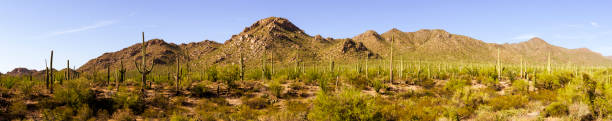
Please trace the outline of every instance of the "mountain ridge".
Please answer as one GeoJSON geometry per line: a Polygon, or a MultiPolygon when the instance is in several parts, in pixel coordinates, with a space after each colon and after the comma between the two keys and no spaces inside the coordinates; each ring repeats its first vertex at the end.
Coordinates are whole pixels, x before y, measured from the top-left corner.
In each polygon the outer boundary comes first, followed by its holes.
{"type": "MultiPolygon", "coordinates": [[[[176,58],[188,60],[188,63],[200,64],[233,64],[238,63],[240,57],[245,58],[247,64],[256,64],[265,61],[279,63],[293,63],[297,61],[349,61],[367,58],[388,58],[391,44],[393,38],[394,56],[401,58],[448,61],[479,62],[494,62],[497,56],[497,52],[499,48],[504,63],[518,63],[523,57],[529,64],[542,64],[547,58],[547,54],[551,55],[554,63],[597,64],[611,64],[612,60],[588,49],[569,49],[553,45],[540,38],[533,38],[529,40],[517,43],[503,44],[489,43],[463,35],[453,34],[441,29],[423,29],[412,32],[406,32],[393,28],[381,34],[372,30],[368,30],[351,38],[336,39],[323,37],[319,35],[311,36],[285,18],[277,17],[269,17],[257,21],[223,43],[207,40],[185,44],[168,43],[160,39],[152,39],[146,42],[149,46],[147,55],[152,57],[148,60],[157,64],[164,65],[173,64],[176,58]]],[[[88,71],[95,65],[110,65],[117,68],[119,60],[124,60],[124,64],[139,59],[140,45],[136,44],[118,51],[106,53],[101,56],[91,60],[79,68],[80,71],[88,71]]],[[[134,68],[129,63],[125,68],[134,68]]]]}

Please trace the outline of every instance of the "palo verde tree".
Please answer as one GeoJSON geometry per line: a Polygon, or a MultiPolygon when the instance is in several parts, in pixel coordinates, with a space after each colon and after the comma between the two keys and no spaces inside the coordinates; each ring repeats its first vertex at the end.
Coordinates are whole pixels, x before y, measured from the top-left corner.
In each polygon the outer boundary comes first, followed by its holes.
{"type": "Polygon", "coordinates": [[[142,46],[141,50],[142,54],[142,63],[140,64],[139,65],[137,61],[134,61],[135,64],[138,71],[141,75],[142,79],[141,91],[144,97],[145,94],[146,82],[146,77],[152,70],[155,65],[153,62],[150,68],[147,68],[146,63],[146,45],[144,36],[144,32],[142,32],[142,46]]]}

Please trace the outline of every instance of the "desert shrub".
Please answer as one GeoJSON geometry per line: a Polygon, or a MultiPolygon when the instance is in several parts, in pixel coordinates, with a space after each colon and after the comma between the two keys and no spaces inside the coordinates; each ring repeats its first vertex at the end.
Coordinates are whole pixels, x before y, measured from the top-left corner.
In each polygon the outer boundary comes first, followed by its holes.
{"type": "Polygon", "coordinates": [[[138,114],[144,111],[145,106],[144,98],[143,100],[137,92],[130,92],[125,88],[120,88],[118,92],[112,98],[112,100],[116,103],[115,108],[116,109],[122,109],[128,108],[138,114]]]}
{"type": "Polygon", "coordinates": [[[467,80],[459,79],[458,79],[453,78],[446,82],[445,86],[444,84],[444,89],[447,91],[454,91],[458,89],[463,89],[463,87],[468,86],[472,85],[471,84],[471,82],[467,80]]]}
{"type": "Polygon", "coordinates": [[[162,109],[167,109],[171,108],[170,103],[168,99],[168,97],[166,97],[160,94],[155,94],[151,100],[150,103],[151,105],[162,109]]]}
{"type": "MultiPolygon", "coordinates": [[[[219,101],[213,101],[216,99],[214,98],[211,99],[203,99],[198,102],[196,107],[196,111],[198,120],[203,120],[207,121],[216,120],[229,120],[229,116],[226,114],[229,114],[231,109],[226,106],[228,102],[223,103],[219,103],[219,101]]],[[[218,99],[225,101],[225,99],[219,98],[218,99]]]]}
{"type": "Polygon", "coordinates": [[[261,114],[258,111],[251,108],[249,107],[251,106],[238,106],[237,109],[238,111],[233,113],[229,116],[231,120],[244,121],[257,120],[257,117],[261,114]]]}
{"type": "Polygon", "coordinates": [[[208,68],[208,70],[207,68],[205,72],[206,74],[206,79],[210,81],[215,82],[219,79],[219,71],[218,71],[216,66],[212,66],[208,68]]]}
{"type": "Polygon", "coordinates": [[[321,92],[318,93],[316,98],[313,103],[313,107],[310,112],[311,112],[308,116],[309,119],[318,120],[376,120],[382,118],[378,111],[379,109],[376,105],[374,100],[370,96],[362,94],[357,90],[353,89],[345,89],[337,95],[331,95],[321,92]]]}
{"type": "Polygon", "coordinates": [[[119,110],[114,113],[113,112],[112,119],[119,121],[136,121],[134,114],[128,109],[123,109],[119,110]]]}
{"type": "Polygon", "coordinates": [[[491,99],[490,99],[488,104],[492,106],[493,110],[498,110],[515,109],[525,107],[525,104],[529,103],[527,97],[525,97],[521,95],[504,95],[502,96],[498,96],[491,99]]]}
{"type": "Polygon", "coordinates": [[[271,94],[277,97],[281,97],[282,91],[283,93],[284,87],[277,81],[271,81],[268,85],[268,90],[269,90],[271,94]]]}
{"type": "Polygon", "coordinates": [[[224,83],[230,87],[229,89],[234,87],[235,86],[234,81],[239,80],[240,78],[240,71],[238,67],[236,66],[228,66],[221,70],[221,71],[219,75],[220,78],[218,78],[224,82],[222,83],[224,83]]]}
{"type": "Polygon", "coordinates": [[[356,72],[351,72],[344,74],[345,78],[349,81],[352,86],[357,89],[366,89],[368,87],[369,83],[367,79],[364,75],[360,74],[359,74],[356,72]]]}
{"type": "Polygon", "coordinates": [[[42,114],[43,121],[44,120],[61,120],[59,121],[68,120],[72,120],[72,115],[73,117],[74,112],[73,108],[66,106],[62,106],[51,110],[43,109],[42,114]]]}
{"type": "Polygon", "coordinates": [[[300,72],[293,69],[288,69],[290,70],[285,70],[287,73],[287,78],[293,80],[297,80],[301,74],[300,73],[300,72]]]}
{"type": "Polygon", "coordinates": [[[530,90],[527,89],[529,89],[529,85],[528,81],[527,81],[523,79],[518,79],[520,80],[514,80],[511,85],[512,87],[512,91],[515,93],[526,93],[530,90]]]}
{"type": "Polygon", "coordinates": [[[10,77],[6,78],[2,80],[0,80],[0,86],[5,88],[7,89],[11,89],[16,85],[17,81],[17,79],[13,77],[10,77]]]}
{"type": "MultiPolygon", "coordinates": [[[[499,83],[499,79],[498,81],[497,79],[492,77],[493,76],[479,76],[478,78],[477,76],[477,81],[480,81],[478,82],[484,85],[488,87],[486,88],[490,88],[498,91],[501,90],[501,87],[499,83]]],[[[497,77],[496,75],[495,77],[497,77]]]]}
{"type": "Polygon", "coordinates": [[[415,85],[421,86],[428,89],[433,87],[435,86],[435,82],[434,80],[430,78],[425,77],[419,80],[417,80],[413,83],[415,83],[415,85]]]}
{"type": "Polygon", "coordinates": [[[544,110],[542,114],[543,115],[546,117],[551,117],[549,116],[557,117],[564,116],[568,114],[569,112],[568,106],[562,103],[558,102],[554,102],[554,103],[549,104],[544,110]]]}
{"type": "Polygon", "coordinates": [[[318,80],[319,85],[318,83],[318,85],[320,89],[324,92],[329,92],[330,87],[329,86],[328,80],[326,79],[322,79],[318,80]]]}
{"type": "Polygon", "coordinates": [[[243,103],[243,104],[251,108],[256,109],[262,109],[267,107],[270,103],[267,99],[258,97],[254,98],[243,98],[241,99],[243,103]]]}
{"type": "Polygon", "coordinates": [[[93,110],[87,105],[82,105],[84,106],[80,106],[80,107],[77,111],[77,113],[75,117],[75,120],[85,121],[91,118],[92,116],[93,118],[93,110]]]}
{"type": "Polygon", "coordinates": [[[90,88],[89,84],[87,80],[80,78],[82,79],[78,79],[70,81],[64,82],[64,85],[59,86],[55,86],[54,90],[55,90],[53,99],[58,102],[61,103],[66,104],[72,107],[76,108],[81,105],[86,103],[93,102],[94,99],[95,101],[95,96],[94,92],[90,88]]]}
{"type": "Polygon", "coordinates": [[[430,90],[410,90],[412,91],[400,92],[397,96],[404,99],[415,98],[419,98],[427,96],[434,96],[436,95],[435,92],[434,92],[430,90]]]}
{"type": "Polygon", "coordinates": [[[33,81],[21,81],[20,86],[19,88],[23,95],[24,96],[28,98],[30,98],[33,94],[34,93],[36,92],[34,87],[36,83],[33,81]]]}
{"type": "Polygon", "coordinates": [[[377,93],[379,93],[381,89],[385,89],[386,87],[386,86],[382,81],[381,79],[374,79],[372,83],[372,86],[377,93]]]}
{"type": "Polygon", "coordinates": [[[554,90],[560,87],[561,87],[562,84],[559,82],[559,78],[557,76],[549,74],[540,74],[537,76],[537,80],[534,86],[540,89],[554,90]]]}
{"type": "Polygon", "coordinates": [[[210,91],[207,87],[202,84],[196,84],[196,85],[191,88],[190,87],[191,94],[192,96],[199,97],[211,97],[215,95],[214,92],[210,91]]]}
{"type": "Polygon", "coordinates": [[[322,76],[322,74],[313,69],[310,69],[306,71],[302,78],[304,78],[307,84],[314,84],[315,81],[321,80],[322,76]]]}
{"type": "Polygon", "coordinates": [[[9,112],[11,116],[11,117],[8,118],[17,118],[21,119],[26,117],[25,116],[27,113],[27,107],[24,101],[20,100],[16,101],[14,101],[9,107],[9,112]]]}
{"type": "Polygon", "coordinates": [[[179,115],[176,111],[175,113],[172,114],[174,115],[171,115],[169,120],[172,121],[190,121],[190,117],[189,119],[187,116],[180,114],[179,115]]]}

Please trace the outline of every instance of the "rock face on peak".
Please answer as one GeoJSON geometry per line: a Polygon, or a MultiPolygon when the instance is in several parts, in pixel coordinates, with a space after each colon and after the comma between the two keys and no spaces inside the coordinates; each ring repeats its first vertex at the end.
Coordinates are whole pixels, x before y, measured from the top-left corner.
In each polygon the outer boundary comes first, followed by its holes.
{"type": "Polygon", "coordinates": [[[242,33],[250,34],[263,33],[281,32],[298,33],[304,33],[304,31],[299,28],[288,20],[284,18],[276,17],[270,17],[263,19],[256,22],[249,27],[245,28],[242,33]]]}

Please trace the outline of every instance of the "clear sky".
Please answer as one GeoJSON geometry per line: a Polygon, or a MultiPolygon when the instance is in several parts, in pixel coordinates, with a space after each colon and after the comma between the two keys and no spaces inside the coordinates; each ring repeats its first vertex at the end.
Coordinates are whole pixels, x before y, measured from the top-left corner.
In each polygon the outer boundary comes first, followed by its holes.
{"type": "Polygon", "coordinates": [[[206,1],[186,0],[182,1],[158,0],[67,0],[5,0],[0,2],[0,72],[7,72],[16,67],[24,67],[38,69],[44,68],[44,61],[49,58],[50,50],[55,50],[54,67],[65,68],[66,59],[71,59],[71,65],[79,66],[103,53],[116,51],[140,41],[140,32],[144,31],[147,39],[162,38],[168,42],[183,43],[201,41],[206,39],[223,42],[258,20],[270,16],[275,16],[287,18],[310,35],[320,34],[325,37],[342,38],[352,37],[368,30],[374,30],[382,33],[392,28],[397,28],[403,31],[415,31],[421,29],[444,29],[452,33],[470,36],[487,42],[504,43],[515,43],[537,36],[553,44],[568,48],[586,47],[606,55],[612,55],[612,2],[592,0],[587,1],[565,0],[426,0],[419,1],[355,0],[304,0],[300,1],[288,0],[278,1],[256,0],[216,0],[206,1]]]}

